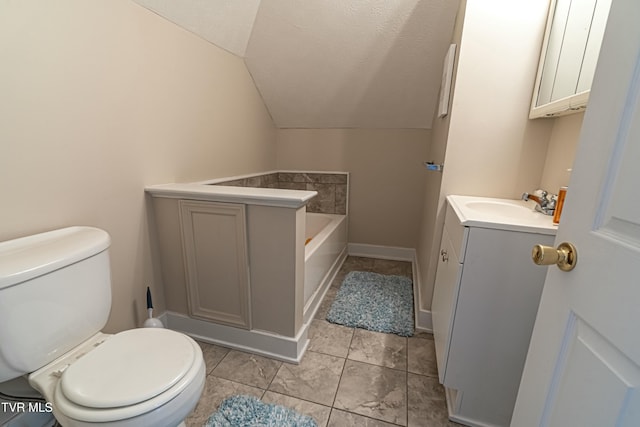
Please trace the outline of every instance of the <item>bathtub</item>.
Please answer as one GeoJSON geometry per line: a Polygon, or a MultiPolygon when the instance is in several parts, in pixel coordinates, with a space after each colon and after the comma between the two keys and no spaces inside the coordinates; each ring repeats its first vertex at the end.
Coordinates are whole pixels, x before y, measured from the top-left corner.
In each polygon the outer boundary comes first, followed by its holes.
{"type": "MultiPolygon", "coordinates": [[[[240,187],[202,183],[171,183],[144,188],[152,199],[159,252],[167,300],[165,316],[169,327],[199,338],[203,341],[252,352],[292,363],[298,363],[308,345],[308,331],[320,304],[347,254],[347,216],[333,213],[309,213],[325,207],[321,204],[312,205],[319,191],[270,188],[240,187]],[[220,253],[236,261],[217,264],[215,270],[206,264],[193,262],[198,259],[220,259],[220,253]],[[209,234],[220,228],[231,231],[210,241],[189,237],[209,234]],[[223,297],[234,304],[221,302],[223,297]],[[192,260],[185,267],[184,259],[192,260]]],[[[335,197],[348,198],[348,183],[336,184],[335,197]]],[[[333,211],[348,211],[346,205],[339,207],[337,201],[333,211]]],[[[322,174],[300,174],[310,179],[322,174]]]]}
{"type": "Polygon", "coordinates": [[[312,317],[316,310],[337,271],[346,257],[347,237],[347,223],[345,215],[310,213],[306,213],[305,238],[305,245],[304,284],[304,313],[305,321],[312,317]]]}

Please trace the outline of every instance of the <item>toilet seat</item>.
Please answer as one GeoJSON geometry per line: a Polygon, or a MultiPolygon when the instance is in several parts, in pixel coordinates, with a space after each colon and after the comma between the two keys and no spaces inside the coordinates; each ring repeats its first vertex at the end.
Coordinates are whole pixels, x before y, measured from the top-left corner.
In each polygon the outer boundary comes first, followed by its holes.
{"type": "Polygon", "coordinates": [[[177,332],[165,329],[132,329],[112,336],[68,366],[63,371],[55,387],[53,402],[57,409],[66,417],[85,422],[104,422],[117,421],[142,415],[164,405],[189,387],[202,369],[203,363],[199,346],[190,338],[177,332]]]}

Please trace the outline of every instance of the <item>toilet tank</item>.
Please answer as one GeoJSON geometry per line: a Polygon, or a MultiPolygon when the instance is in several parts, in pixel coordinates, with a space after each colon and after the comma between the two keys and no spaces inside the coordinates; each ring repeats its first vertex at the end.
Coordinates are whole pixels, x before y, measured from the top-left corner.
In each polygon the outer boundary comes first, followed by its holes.
{"type": "Polygon", "coordinates": [[[110,272],[108,249],[110,244],[110,237],[105,231],[91,227],[70,227],[0,243],[0,383],[34,371],[59,357],[101,330],[108,319],[111,303],[110,272]]]}

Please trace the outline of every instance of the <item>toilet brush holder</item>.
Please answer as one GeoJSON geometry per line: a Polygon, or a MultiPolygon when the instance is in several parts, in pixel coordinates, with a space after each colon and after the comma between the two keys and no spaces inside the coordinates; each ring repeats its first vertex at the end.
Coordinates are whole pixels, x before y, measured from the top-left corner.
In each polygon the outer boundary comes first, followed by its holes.
{"type": "Polygon", "coordinates": [[[164,325],[161,320],[153,317],[153,308],[151,294],[150,289],[151,288],[147,287],[147,306],[148,318],[144,321],[143,326],[145,328],[164,328],[164,325]]]}

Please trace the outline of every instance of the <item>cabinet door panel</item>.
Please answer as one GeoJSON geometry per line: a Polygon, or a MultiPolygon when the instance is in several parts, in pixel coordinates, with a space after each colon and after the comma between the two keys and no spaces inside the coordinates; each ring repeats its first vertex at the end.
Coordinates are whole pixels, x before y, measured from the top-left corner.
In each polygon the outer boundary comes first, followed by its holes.
{"type": "Polygon", "coordinates": [[[585,51],[589,37],[589,33],[595,7],[595,0],[583,0],[579,1],[571,2],[571,7],[563,33],[562,51],[559,58],[551,97],[551,101],[555,101],[573,95],[577,92],[578,81],[580,74],[585,51]]]}
{"type": "Polygon", "coordinates": [[[552,245],[554,236],[470,227],[462,277],[458,295],[444,385],[463,392],[463,398],[459,410],[469,418],[483,421],[490,425],[508,425],[514,405],[546,273],[531,261],[531,249],[535,244],[552,245]]]}
{"type": "Polygon", "coordinates": [[[611,0],[598,0],[596,5],[585,51],[585,55],[583,60],[577,88],[577,94],[591,89],[592,83],[599,54],[601,45],[603,38],[609,11],[611,4],[611,0]]]}
{"type": "Polygon", "coordinates": [[[564,33],[571,3],[571,0],[557,0],[555,4],[555,8],[551,25],[556,30],[549,32],[547,48],[545,55],[544,64],[541,75],[538,95],[537,100],[534,100],[534,105],[539,106],[547,104],[552,100],[551,98],[559,60],[561,52],[564,33]]]}
{"type": "Polygon", "coordinates": [[[453,316],[455,312],[459,288],[460,279],[462,274],[462,266],[457,257],[446,226],[443,231],[441,245],[439,263],[437,269],[435,285],[432,306],[432,315],[438,372],[440,382],[443,383],[446,371],[446,364],[448,357],[451,333],[453,326],[453,316]]]}
{"type": "Polygon", "coordinates": [[[182,235],[184,246],[184,256],[188,279],[187,290],[190,314],[195,317],[250,329],[249,302],[249,289],[246,235],[245,206],[240,204],[188,201],[182,200],[180,204],[182,235]]]}

